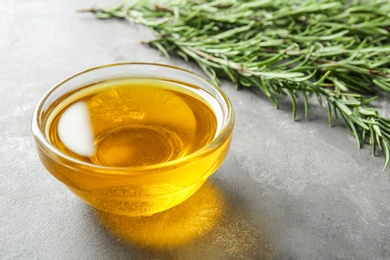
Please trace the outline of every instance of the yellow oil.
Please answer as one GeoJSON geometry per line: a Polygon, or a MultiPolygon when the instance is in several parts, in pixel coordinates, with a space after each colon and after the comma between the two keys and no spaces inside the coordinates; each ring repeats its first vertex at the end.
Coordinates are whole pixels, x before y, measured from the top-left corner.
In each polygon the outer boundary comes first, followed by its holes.
{"type": "Polygon", "coordinates": [[[208,144],[214,137],[217,126],[217,119],[211,108],[195,92],[185,88],[179,87],[179,83],[153,79],[115,79],[90,86],[67,97],[56,109],[51,117],[52,121],[49,125],[47,133],[51,142],[62,152],[85,162],[100,165],[115,167],[148,166],[178,159],[195,151],[208,144]]]}
{"type": "Polygon", "coordinates": [[[113,235],[118,237],[123,241],[136,246],[160,250],[165,250],[184,246],[213,230],[223,218],[227,217],[227,207],[223,191],[214,183],[207,181],[194,195],[187,200],[176,207],[158,214],[142,218],[111,214],[101,211],[93,211],[100,221],[113,235]]]}
{"type": "Polygon", "coordinates": [[[222,142],[210,147],[204,152],[196,156],[186,156],[206,146],[218,136],[221,112],[210,94],[196,86],[162,79],[120,78],[97,83],[82,87],[56,100],[43,114],[44,130],[48,140],[60,151],[73,159],[58,156],[42,146],[38,146],[39,155],[45,167],[79,197],[94,207],[111,213],[132,216],[149,215],[166,210],[182,202],[192,195],[222,163],[229,149],[231,134],[222,142]]]}

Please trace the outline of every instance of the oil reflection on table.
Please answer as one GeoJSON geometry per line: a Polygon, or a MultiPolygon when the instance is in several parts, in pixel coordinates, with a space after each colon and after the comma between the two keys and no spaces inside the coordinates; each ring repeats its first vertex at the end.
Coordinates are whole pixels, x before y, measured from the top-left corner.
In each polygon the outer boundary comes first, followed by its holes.
{"type": "Polygon", "coordinates": [[[197,193],[181,204],[169,210],[148,217],[131,217],[120,215],[116,215],[100,211],[95,211],[98,220],[107,231],[129,246],[144,249],[144,252],[149,252],[154,255],[178,259],[214,259],[270,259],[273,251],[271,243],[257,222],[255,226],[242,217],[239,212],[235,212],[229,204],[229,198],[214,181],[207,181],[197,193]]]}

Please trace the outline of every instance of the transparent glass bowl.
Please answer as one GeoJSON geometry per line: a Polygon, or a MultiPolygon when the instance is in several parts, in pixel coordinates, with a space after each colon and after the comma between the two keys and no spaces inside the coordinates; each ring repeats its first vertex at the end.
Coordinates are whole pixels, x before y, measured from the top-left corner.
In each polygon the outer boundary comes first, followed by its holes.
{"type": "Polygon", "coordinates": [[[87,203],[96,208],[110,213],[137,216],[149,215],[166,210],[179,204],[196,192],[213,172],[222,164],[228,152],[234,124],[234,113],[230,102],[226,95],[217,87],[208,81],[193,73],[176,67],[166,65],[149,63],[118,63],[92,68],[69,77],[55,86],[43,96],[35,109],[32,122],[32,130],[40,159],[47,170],[55,177],[67,186],[70,190],[87,203]],[[162,79],[170,81],[180,82],[195,89],[199,89],[208,96],[204,99],[213,110],[216,116],[218,127],[213,139],[203,147],[181,158],[161,163],[143,166],[117,167],[112,167],[90,163],[80,160],[63,153],[52,144],[48,137],[47,131],[50,116],[66,94],[78,92],[80,88],[104,81],[118,78],[127,78],[162,79]]]}

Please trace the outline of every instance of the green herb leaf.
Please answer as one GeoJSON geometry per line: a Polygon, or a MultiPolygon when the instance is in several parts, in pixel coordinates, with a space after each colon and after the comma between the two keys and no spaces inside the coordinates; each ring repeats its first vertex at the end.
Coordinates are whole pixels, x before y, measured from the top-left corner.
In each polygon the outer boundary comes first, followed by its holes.
{"type": "Polygon", "coordinates": [[[148,43],[169,58],[170,53],[177,54],[187,60],[193,59],[216,85],[222,77],[232,81],[236,87],[257,87],[266,95],[275,106],[279,106],[278,96],[289,94],[292,104],[292,114],[295,121],[297,114],[297,100],[302,94],[304,101],[305,117],[309,111],[308,96],[313,93],[322,107],[322,99],[327,100],[329,125],[340,114],[346,126],[355,137],[360,148],[367,139],[375,156],[378,149],[383,151],[385,158],[385,170],[390,163],[390,119],[382,118],[378,109],[369,106],[370,102],[380,95],[381,91],[390,92],[390,15],[390,2],[379,0],[336,1],[330,0],[319,1],[307,0],[220,0],[216,1],[196,0],[154,0],[136,1],[132,4],[125,0],[113,8],[81,10],[92,12],[99,18],[123,18],[131,22],[148,26],[156,32],[157,38],[148,43]]]}

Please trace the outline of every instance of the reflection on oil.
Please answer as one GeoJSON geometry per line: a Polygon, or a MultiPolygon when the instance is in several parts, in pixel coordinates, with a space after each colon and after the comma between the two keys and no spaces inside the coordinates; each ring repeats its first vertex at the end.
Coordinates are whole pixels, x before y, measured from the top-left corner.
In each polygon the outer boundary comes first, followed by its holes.
{"type": "Polygon", "coordinates": [[[214,225],[218,222],[223,214],[225,205],[223,196],[216,186],[207,181],[194,195],[179,205],[169,210],[146,217],[131,217],[112,214],[100,211],[96,211],[98,217],[101,223],[111,232],[125,241],[138,246],[156,249],[160,249],[179,246],[187,243],[205,234],[212,229],[214,225]]]}
{"type": "Polygon", "coordinates": [[[73,152],[79,155],[84,156],[89,156],[93,154],[94,146],[94,137],[91,125],[91,122],[88,108],[86,102],[76,102],[69,107],[62,115],[58,122],[58,134],[60,139],[65,146],[73,152]]]}

